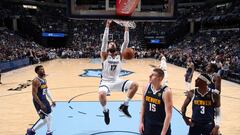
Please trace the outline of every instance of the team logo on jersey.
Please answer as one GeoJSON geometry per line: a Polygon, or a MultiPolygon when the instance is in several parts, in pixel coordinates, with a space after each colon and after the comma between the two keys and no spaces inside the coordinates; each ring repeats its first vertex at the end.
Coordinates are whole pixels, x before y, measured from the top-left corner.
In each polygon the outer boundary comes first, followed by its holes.
{"type": "MultiPolygon", "coordinates": [[[[86,69],[85,68],[84,73],[83,73],[78,76],[85,77],[101,77],[101,73],[102,69],[86,69]]],[[[130,71],[125,70],[121,70],[120,75],[120,77],[129,75],[133,73],[135,73],[130,71]]]]}
{"type": "Polygon", "coordinates": [[[158,97],[162,96],[161,95],[161,93],[158,93],[158,97]]]}

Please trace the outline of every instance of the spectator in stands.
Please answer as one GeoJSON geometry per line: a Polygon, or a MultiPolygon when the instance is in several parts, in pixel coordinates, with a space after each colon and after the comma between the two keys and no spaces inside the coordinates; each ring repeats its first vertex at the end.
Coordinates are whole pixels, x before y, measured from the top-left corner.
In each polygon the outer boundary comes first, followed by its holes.
{"type": "Polygon", "coordinates": [[[1,72],[1,68],[0,70],[0,84],[2,84],[1,79],[1,75],[2,77],[1,72]]]}

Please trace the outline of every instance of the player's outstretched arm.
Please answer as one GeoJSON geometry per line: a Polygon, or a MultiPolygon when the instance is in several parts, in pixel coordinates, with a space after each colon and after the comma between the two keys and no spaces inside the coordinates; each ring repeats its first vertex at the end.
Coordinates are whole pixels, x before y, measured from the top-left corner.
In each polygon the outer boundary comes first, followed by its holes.
{"type": "Polygon", "coordinates": [[[121,52],[120,50],[121,54],[124,50],[125,49],[128,47],[129,41],[129,28],[127,27],[125,27],[124,37],[124,41],[121,47],[121,52]]]}
{"type": "Polygon", "coordinates": [[[107,56],[108,41],[109,29],[111,22],[111,20],[107,20],[106,25],[103,36],[101,50],[101,54],[100,54],[102,59],[105,60],[107,56]]]}

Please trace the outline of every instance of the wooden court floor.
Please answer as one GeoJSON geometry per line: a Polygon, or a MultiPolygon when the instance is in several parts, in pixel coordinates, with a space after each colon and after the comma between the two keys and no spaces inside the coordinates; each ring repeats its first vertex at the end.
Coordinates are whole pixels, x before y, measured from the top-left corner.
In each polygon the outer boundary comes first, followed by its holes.
{"type": "MultiPolygon", "coordinates": [[[[29,66],[16,70],[5,73],[2,76],[3,85],[0,85],[0,135],[23,135],[28,127],[36,121],[38,117],[32,103],[31,86],[28,87],[19,91],[10,91],[7,89],[18,87],[18,84],[27,83],[27,80],[32,80],[36,75],[34,72],[35,65],[29,66]]],[[[91,92],[91,93],[73,100],[78,101],[97,101],[98,97],[97,92],[100,79],[91,77],[78,77],[86,69],[94,69],[101,68],[101,63],[90,63],[90,59],[57,59],[43,63],[47,75],[48,86],[51,91],[53,96],[56,101],[66,101],[79,94],[91,92]]],[[[222,81],[222,120],[220,129],[223,135],[240,135],[240,124],[238,123],[240,120],[240,85],[238,84],[227,81],[222,81]]],[[[123,79],[129,79],[138,82],[140,86],[138,93],[133,100],[141,100],[142,87],[147,84],[149,75],[152,69],[149,64],[159,65],[159,61],[151,59],[142,59],[140,60],[130,60],[123,64],[123,69],[135,72],[128,76],[123,77],[123,79]]],[[[184,99],[185,99],[183,92],[185,87],[184,82],[184,74],[186,69],[169,64],[168,65],[168,74],[169,86],[172,88],[174,97],[174,106],[179,109],[180,109],[184,99]]],[[[125,100],[125,93],[113,92],[107,100],[125,100]]],[[[195,71],[193,80],[197,77],[198,73],[195,71]]],[[[191,107],[190,105],[187,112],[191,113],[191,107]]]]}

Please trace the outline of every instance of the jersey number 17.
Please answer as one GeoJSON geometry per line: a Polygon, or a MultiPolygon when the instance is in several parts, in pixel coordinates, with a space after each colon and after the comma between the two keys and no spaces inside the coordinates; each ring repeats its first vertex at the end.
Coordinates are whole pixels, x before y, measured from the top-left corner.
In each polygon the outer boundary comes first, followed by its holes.
{"type": "Polygon", "coordinates": [[[111,69],[109,70],[114,71],[116,69],[117,65],[111,65],[111,69]]]}

